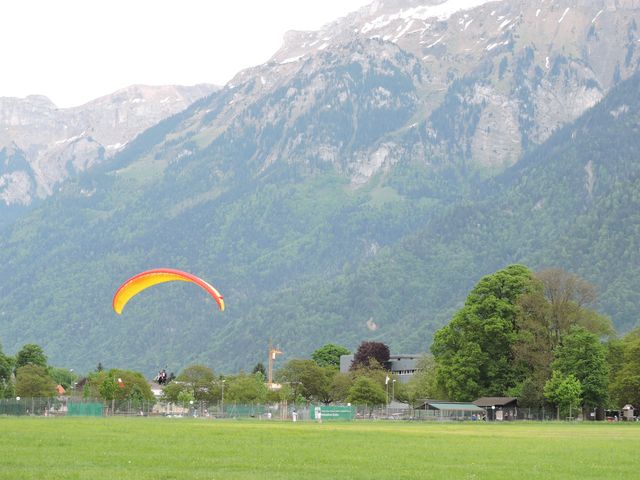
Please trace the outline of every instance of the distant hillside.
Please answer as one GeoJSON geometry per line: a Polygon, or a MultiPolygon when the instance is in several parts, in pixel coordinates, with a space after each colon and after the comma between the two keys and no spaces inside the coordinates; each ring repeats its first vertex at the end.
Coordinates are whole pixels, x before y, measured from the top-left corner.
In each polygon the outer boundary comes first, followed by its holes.
{"type": "MultiPolygon", "coordinates": [[[[223,371],[251,368],[264,358],[269,337],[290,357],[301,356],[330,341],[354,348],[364,339],[384,340],[395,351],[414,353],[427,350],[434,330],[445,322],[481,276],[517,261],[535,269],[552,264],[582,274],[599,286],[602,307],[621,330],[637,324],[637,179],[635,158],[639,109],[636,49],[634,24],[640,10],[629,2],[557,2],[537,8],[519,1],[478,2],[478,9],[440,12],[432,2],[379,2],[327,28],[320,44],[312,33],[305,51],[295,53],[288,44],[268,63],[240,73],[229,85],[142,132],[114,156],[60,184],[53,195],[0,230],[0,339],[6,352],[14,352],[25,342],[40,343],[55,363],[80,370],[102,365],[134,368],[150,373],[166,365],[173,371],[198,360],[223,371]],[[120,318],[111,311],[111,297],[121,281],[144,269],[162,266],[184,269],[206,278],[224,294],[228,309],[220,314],[208,298],[190,285],[162,285],[131,300],[120,318]],[[590,51],[610,55],[603,64],[590,51]]],[[[0,157],[15,166],[24,160],[16,155],[0,157]]]]}
{"type": "Polygon", "coordinates": [[[47,197],[64,181],[82,171],[113,156],[138,134],[165,118],[179,112],[198,99],[215,91],[217,87],[210,85],[199,85],[191,87],[175,86],[148,86],[136,85],[120,90],[77,107],[59,109],[45,96],[33,95],[23,98],[0,97],[0,224],[13,213],[39,199],[47,197]]]}

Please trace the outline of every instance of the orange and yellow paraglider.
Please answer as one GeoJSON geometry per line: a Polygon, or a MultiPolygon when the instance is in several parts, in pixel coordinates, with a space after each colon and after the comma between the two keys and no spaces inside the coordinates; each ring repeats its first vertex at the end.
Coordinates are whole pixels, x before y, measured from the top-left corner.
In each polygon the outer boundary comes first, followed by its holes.
{"type": "Polygon", "coordinates": [[[164,268],[160,269],[154,269],[142,272],[130,278],[121,285],[116,292],[113,298],[113,308],[117,314],[121,314],[124,307],[131,298],[147,288],[160,283],[175,281],[181,281],[195,283],[210,294],[214,299],[222,311],[225,309],[223,297],[215,288],[205,281],[194,275],[175,269],[164,268]]]}

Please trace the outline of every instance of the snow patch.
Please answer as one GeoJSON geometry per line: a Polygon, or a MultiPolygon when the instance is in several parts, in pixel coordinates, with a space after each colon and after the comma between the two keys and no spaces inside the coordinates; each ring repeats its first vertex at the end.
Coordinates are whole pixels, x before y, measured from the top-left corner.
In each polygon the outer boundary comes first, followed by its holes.
{"type": "Polygon", "coordinates": [[[279,62],[281,65],[284,64],[293,63],[298,61],[305,55],[300,55],[292,57],[291,57],[279,62]]]}
{"type": "Polygon", "coordinates": [[[440,37],[434,42],[429,45],[428,45],[424,48],[431,48],[433,47],[442,41],[445,35],[443,35],[440,37]]]}
{"type": "Polygon", "coordinates": [[[509,44],[510,42],[510,40],[506,40],[502,42],[493,43],[486,47],[486,50],[489,51],[499,46],[505,46],[509,44]]]}
{"type": "Polygon", "coordinates": [[[567,7],[559,20],[558,23],[561,23],[570,9],[570,7],[567,7]]]}
{"type": "Polygon", "coordinates": [[[86,132],[86,130],[81,133],[82,134],[77,135],[61,140],[55,141],[55,144],[58,145],[66,143],[70,143],[80,139],[85,136],[86,132]]]}
{"type": "Polygon", "coordinates": [[[117,150],[123,148],[129,142],[121,143],[119,142],[114,144],[108,145],[105,148],[108,150],[117,150]]]}
{"type": "Polygon", "coordinates": [[[604,9],[601,9],[595,16],[592,20],[591,22],[592,24],[595,23],[599,16],[603,13],[604,9]]]}
{"type": "Polygon", "coordinates": [[[424,20],[434,18],[440,21],[448,20],[451,16],[458,12],[476,8],[490,2],[495,2],[495,0],[448,0],[437,5],[429,5],[410,8],[391,15],[382,15],[365,24],[360,31],[363,33],[380,29],[398,20],[424,20]]]}
{"type": "Polygon", "coordinates": [[[511,19],[507,19],[500,24],[499,29],[500,30],[501,30],[511,22],[511,19]]]}
{"type": "Polygon", "coordinates": [[[406,24],[404,28],[398,33],[394,39],[394,42],[397,42],[400,38],[404,36],[411,27],[413,25],[414,21],[413,19],[410,19],[406,24]]]}

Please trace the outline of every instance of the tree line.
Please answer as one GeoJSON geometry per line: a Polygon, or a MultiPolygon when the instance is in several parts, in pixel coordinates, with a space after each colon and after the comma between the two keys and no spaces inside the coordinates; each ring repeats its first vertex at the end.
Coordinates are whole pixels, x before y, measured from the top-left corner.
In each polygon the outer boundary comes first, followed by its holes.
{"type": "MultiPolygon", "coordinates": [[[[640,405],[640,328],[617,337],[610,320],[595,310],[596,294],[594,287],[579,276],[555,268],[534,272],[522,265],[511,265],[481,279],[448,324],[435,332],[430,350],[420,361],[416,372],[408,383],[401,383],[388,369],[389,347],[381,342],[362,342],[347,373],[340,373],[340,356],[352,353],[346,347],[330,343],[315,350],[309,359],[291,359],[275,371],[274,379],[279,389],[268,390],[264,365],[259,362],[252,371],[221,376],[205,365],[189,365],[176,376],[171,374],[164,388],[163,400],[179,404],[223,402],[242,404],[260,404],[283,401],[294,402],[349,403],[373,406],[383,405],[394,399],[415,404],[422,398],[469,402],[481,396],[517,397],[520,407],[555,407],[560,417],[582,409],[586,415],[607,409],[619,410],[625,404],[640,405]],[[394,386],[390,396],[388,386],[394,386]]],[[[0,352],[0,397],[54,396],[58,385],[73,389],[79,377],[70,370],[49,366],[42,347],[28,343],[12,358],[0,352]]],[[[82,383],[81,396],[112,401],[128,400],[154,402],[154,397],[148,383],[140,373],[118,369],[104,370],[100,364],[82,383]]]]}
{"type": "Polygon", "coordinates": [[[582,409],[586,415],[607,408],[617,410],[625,404],[640,405],[638,349],[640,330],[635,330],[620,338],[616,336],[611,321],[594,309],[596,294],[594,287],[579,276],[556,268],[546,269],[536,273],[521,265],[511,265],[481,279],[448,325],[436,332],[431,348],[432,360],[422,372],[426,395],[466,401],[483,396],[516,396],[521,407],[554,406],[561,416],[582,409]]]}

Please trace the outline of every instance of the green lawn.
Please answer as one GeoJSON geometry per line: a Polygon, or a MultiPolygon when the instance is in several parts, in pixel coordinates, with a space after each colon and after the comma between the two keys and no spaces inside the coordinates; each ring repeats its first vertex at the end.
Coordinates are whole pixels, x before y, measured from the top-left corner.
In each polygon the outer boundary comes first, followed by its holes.
{"type": "Polygon", "coordinates": [[[524,423],[499,424],[471,423],[464,424],[444,423],[362,422],[318,424],[301,422],[254,421],[153,418],[72,418],[0,417],[0,478],[23,479],[246,479],[524,479],[632,479],[640,478],[640,424],[592,424],[524,423]]]}

